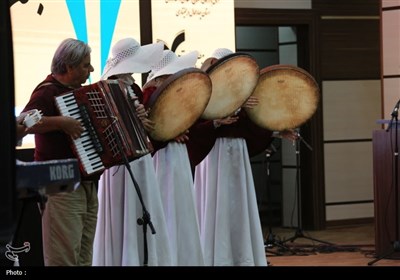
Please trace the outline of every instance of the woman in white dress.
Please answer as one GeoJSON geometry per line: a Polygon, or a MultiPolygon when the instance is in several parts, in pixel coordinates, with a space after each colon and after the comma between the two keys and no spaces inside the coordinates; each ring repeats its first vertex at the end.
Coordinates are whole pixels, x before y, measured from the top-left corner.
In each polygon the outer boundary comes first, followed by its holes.
{"type": "MultiPolygon", "coordinates": [[[[183,134],[170,141],[160,142],[152,141],[156,149],[153,159],[156,172],[162,196],[163,204],[167,222],[168,232],[171,242],[172,259],[174,264],[180,266],[200,266],[204,264],[202,251],[194,197],[193,179],[186,145],[185,143],[188,139],[186,134],[183,134]]],[[[153,67],[149,75],[148,81],[143,88],[144,100],[150,100],[151,96],[162,83],[171,75],[179,71],[187,68],[194,67],[197,60],[197,51],[191,52],[183,56],[179,57],[170,50],[165,50],[161,61],[153,67]]]]}
{"type": "MultiPolygon", "coordinates": [[[[200,224],[201,238],[205,262],[209,266],[267,266],[263,235],[258,210],[255,190],[246,138],[252,136],[255,126],[250,123],[243,109],[237,114],[218,120],[214,120],[214,133],[209,135],[216,138],[214,146],[204,160],[195,167],[195,186],[200,224]]],[[[212,62],[209,66],[224,57],[233,53],[227,49],[222,48],[216,50],[212,55],[212,62]]],[[[265,131],[265,139],[259,138],[256,140],[268,142],[272,132],[265,131]]]]}

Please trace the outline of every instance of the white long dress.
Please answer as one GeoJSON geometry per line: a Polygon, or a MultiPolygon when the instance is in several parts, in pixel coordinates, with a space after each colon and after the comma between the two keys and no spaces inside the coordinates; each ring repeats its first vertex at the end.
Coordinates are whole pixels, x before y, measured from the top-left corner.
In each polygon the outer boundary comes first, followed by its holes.
{"type": "Polygon", "coordinates": [[[183,266],[200,266],[204,265],[202,250],[196,209],[192,174],[187,149],[185,144],[174,142],[169,142],[166,147],[157,151],[153,157],[154,164],[160,187],[168,228],[168,232],[171,242],[171,248],[174,265],[183,266]]]}
{"type": "Polygon", "coordinates": [[[267,266],[262,230],[259,215],[252,172],[245,139],[239,138],[217,138],[214,146],[205,159],[195,169],[195,187],[197,204],[199,215],[201,238],[205,263],[208,266],[267,266]]]}
{"type": "MultiPolygon", "coordinates": [[[[98,192],[99,204],[98,219],[94,243],[93,258],[93,266],[143,266],[144,258],[143,226],[137,225],[137,219],[143,217],[143,210],[132,180],[127,169],[123,166],[115,166],[105,171],[100,179],[98,192]]],[[[168,266],[172,264],[170,245],[161,197],[151,155],[149,154],[131,162],[130,165],[135,178],[141,191],[145,206],[151,217],[151,221],[154,226],[156,234],[152,234],[149,225],[147,229],[148,255],[148,266],[168,266]]]]}

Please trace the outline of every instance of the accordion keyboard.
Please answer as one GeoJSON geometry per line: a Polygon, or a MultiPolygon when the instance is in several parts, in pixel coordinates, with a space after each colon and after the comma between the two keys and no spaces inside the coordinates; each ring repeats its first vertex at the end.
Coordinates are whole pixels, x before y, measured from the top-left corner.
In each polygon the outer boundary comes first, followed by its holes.
{"type": "Polygon", "coordinates": [[[98,152],[99,148],[98,143],[95,138],[91,132],[92,130],[89,123],[88,124],[89,119],[82,116],[82,110],[77,103],[73,92],[60,96],[55,98],[58,105],[61,115],[68,116],[80,121],[83,124],[84,130],[80,138],[73,140],[75,148],[80,160],[82,166],[87,174],[89,174],[104,170],[105,168],[100,157],[98,152]]]}

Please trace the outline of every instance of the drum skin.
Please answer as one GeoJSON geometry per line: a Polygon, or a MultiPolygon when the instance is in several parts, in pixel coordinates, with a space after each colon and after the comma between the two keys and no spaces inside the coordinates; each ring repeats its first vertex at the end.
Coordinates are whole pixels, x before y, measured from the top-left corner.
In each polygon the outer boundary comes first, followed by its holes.
{"type": "Polygon", "coordinates": [[[245,101],[249,98],[257,84],[259,76],[259,67],[256,61],[250,55],[239,53],[234,53],[219,60],[214,64],[209,67],[206,71],[210,77],[212,84],[212,91],[210,100],[202,116],[202,118],[209,120],[224,118],[232,114],[245,103],[245,101]]]}
{"type": "Polygon", "coordinates": [[[194,124],[204,111],[209,101],[211,94],[211,81],[206,72],[196,68],[189,68],[180,71],[172,75],[164,81],[162,85],[156,89],[149,99],[148,106],[150,110],[148,118],[155,123],[154,130],[148,132],[151,137],[158,141],[168,141],[182,134],[194,124]]]}
{"type": "Polygon", "coordinates": [[[249,118],[259,126],[270,130],[279,131],[290,129],[298,128],[312,117],[317,109],[320,97],[319,89],[318,85],[312,76],[305,70],[291,65],[272,65],[261,70],[259,81],[252,95],[258,98],[259,102],[258,105],[251,109],[246,108],[249,118]]]}

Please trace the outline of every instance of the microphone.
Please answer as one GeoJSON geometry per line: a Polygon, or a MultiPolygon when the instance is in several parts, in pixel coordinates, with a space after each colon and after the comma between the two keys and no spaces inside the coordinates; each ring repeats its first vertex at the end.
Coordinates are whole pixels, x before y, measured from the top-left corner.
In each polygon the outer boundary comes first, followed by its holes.
{"type": "Polygon", "coordinates": [[[269,158],[275,153],[277,152],[277,148],[271,143],[269,147],[265,150],[266,154],[266,157],[269,158]]]}
{"type": "Polygon", "coordinates": [[[391,116],[394,118],[398,116],[398,112],[400,103],[400,99],[399,99],[394,107],[393,112],[392,110],[391,116]]]}
{"type": "Polygon", "coordinates": [[[393,123],[394,118],[396,121],[396,126],[397,124],[398,116],[398,112],[400,104],[400,99],[399,99],[393,109],[392,114],[391,112],[391,117],[392,117],[390,122],[386,130],[387,133],[391,128],[393,123]]]}

